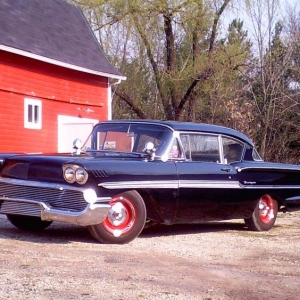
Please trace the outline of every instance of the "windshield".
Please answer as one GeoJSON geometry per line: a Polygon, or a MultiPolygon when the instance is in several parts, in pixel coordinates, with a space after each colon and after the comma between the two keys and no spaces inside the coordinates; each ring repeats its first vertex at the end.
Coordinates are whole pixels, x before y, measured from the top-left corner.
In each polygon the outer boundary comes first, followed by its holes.
{"type": "Polygon", "coordinates": [[[157,155],[161,155],[166,151],[172,140],[173,134],[171,130],[162,126],[149,124],[107,124],[102,123],[95,126],[92,133],[87,141],[84,145],[83,150],[87,151],[91,150],[102,151],[136,152],[141,153],[145,151],[145,145],[149,142],[153,142],[157,155]]]}

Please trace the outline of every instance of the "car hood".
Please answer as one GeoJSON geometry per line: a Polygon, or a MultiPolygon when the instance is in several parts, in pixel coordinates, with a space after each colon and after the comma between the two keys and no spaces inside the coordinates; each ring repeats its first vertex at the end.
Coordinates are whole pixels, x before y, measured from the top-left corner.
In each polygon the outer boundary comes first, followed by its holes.
{"type": "Polygon", "coordinates": [[[76,164],[81,166],[87,170],[95,169],[96,166],[99,166],[105,163],[120,161],[139,161],[143,158],[123,156],[117,156],[95,157],[83,154],[79,156],[75,156],[68,154],[61,154],[57,155],[9,155],[2,158],[2,166],[1,175],[2,177],[26,180],[31,180],[57,182],[65,182],[63,176],[62,165],[67,164],[76,164]]]}

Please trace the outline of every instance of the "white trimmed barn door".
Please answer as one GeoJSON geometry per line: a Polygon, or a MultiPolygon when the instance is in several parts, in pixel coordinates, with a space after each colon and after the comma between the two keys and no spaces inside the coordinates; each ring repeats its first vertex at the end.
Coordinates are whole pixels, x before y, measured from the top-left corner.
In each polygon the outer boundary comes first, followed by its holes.
{"type": "Polygon", "coordinates": [[[58,152],[61,153],[65,152],[70,153],[73,149],[73,142],[75,138],[80,138],[83,144],[91,132],[94,125],[99,122],[99,120],[84,118],[73,117],[60,115],[58,117],[58,152]]]}

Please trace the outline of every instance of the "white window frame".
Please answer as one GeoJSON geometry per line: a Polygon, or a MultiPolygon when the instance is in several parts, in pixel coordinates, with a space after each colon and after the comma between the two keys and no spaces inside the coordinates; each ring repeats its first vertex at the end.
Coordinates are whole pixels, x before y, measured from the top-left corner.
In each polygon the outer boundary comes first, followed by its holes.
{"type": "Polygon", "coordinates": [[[40,100],[25,98],[24,101],[24,128],[33,129],[42,129],[42,101],[40,100]],[[29,113],[31,109],[31,116],[32,120],[29,120],[29,113]]]}

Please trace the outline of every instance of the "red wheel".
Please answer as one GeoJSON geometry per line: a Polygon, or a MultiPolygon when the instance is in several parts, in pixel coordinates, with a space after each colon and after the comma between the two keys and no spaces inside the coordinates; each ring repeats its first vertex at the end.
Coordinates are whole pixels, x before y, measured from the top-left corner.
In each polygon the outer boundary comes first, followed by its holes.
{"type": "Polygon", "coordinates": [[[260,199],[251,217],[245,220],[246,225],[247,225],[250,230],[259,231],[265,231],[270,230],[273,226],[276,220],[278,210],[278,206],[277,201],[273,199],[270,195],[265,195],[260,198],[260,199]]]}
{"type": "Polygon", "coordinates": [[[140,195],[135,191],[131,191],[115,196],[110,203],[111,209],[108,214],[105,220],[100,224],[89,226],[89,230],[93,237],[102,242],[105,243],[121,244],[130,242],[139,235],[143,228],[145,223],[146,217],[146,210],[144,202],[140,195]]]}
{"type": "Polygon", "coordinates": [[[137,218],[137,214],[136,209],[131,200],[122,196],[113,199],[110,203],[112,207],[107,217],[103,223],[103,227],[110,233],[117,237],[127,233],[127,232],[131,230],[135,223],[137,218]]]}
{"type": "Polygon", "coordinates": [[[258,207],[258,212],[260,220],[265,224],[269,224],[273,220],[275,216],[274,213],[274,208],[276,204],[276,210],[277,208],[277,202],[270,197],[272,196],[266,195],[259,200],[258,207]]]}

